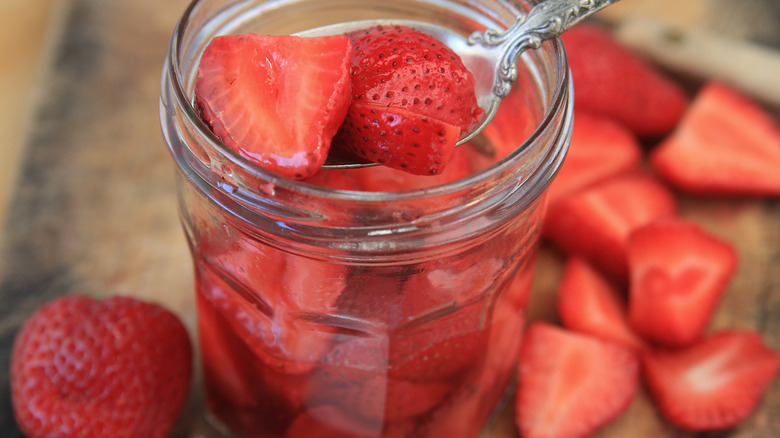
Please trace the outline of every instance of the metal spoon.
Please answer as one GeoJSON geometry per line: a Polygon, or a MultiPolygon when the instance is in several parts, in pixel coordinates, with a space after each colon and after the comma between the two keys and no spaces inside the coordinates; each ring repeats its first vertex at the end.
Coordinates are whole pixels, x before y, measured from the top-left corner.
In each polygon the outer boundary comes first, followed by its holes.
{"type": "MultiPolygon", "coordinates": [[[[458,54],[476,79],[475,91],[478,105],[485,111],[482,120],[468,131],[463,133],[457,144],[464,144],[482,132],[495,115],[501,100],[508,95],[517,76],[517,63],[524,50],[539,48],[543,41],[556,37],[586,17],[619,0],[548,0],[534,6],[526,15],[519,16],[512,26],[502,32],[492,29],[473,33],[466,39],[453,31],[431,23],[406,20],[370,20],[347,22],[305,31],[298,35],[317,36],[342,34],[376,25],[404,24],[428,34],[444,42],[458,54]]],[[[357,157],[340,154],[333,148],[322,169],[356,168],[374,166],[378,164],[364,161],[357,157]]]]}

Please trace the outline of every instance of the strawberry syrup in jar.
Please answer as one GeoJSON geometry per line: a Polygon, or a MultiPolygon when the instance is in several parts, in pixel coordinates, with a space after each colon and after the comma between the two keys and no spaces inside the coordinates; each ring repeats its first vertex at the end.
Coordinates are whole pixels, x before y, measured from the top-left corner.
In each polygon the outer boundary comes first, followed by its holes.
{"type": "Polygon", "coordinates": [[[256,167],[215,139],[194,109],[193,93],[199,56],[212,38],[221,34],[287,34],[343,21],[373,19],[425,20],[466,36],[485,27],[506,28],[531,2],[431,0],[318,0],[234,1],[196,1],[187,9],[175,31],[162,78],[161,119],[164,135],[178,168],[177,180],[182,221],[194,261],[200,344],[209,420],[231,437],[476,437],[505,391],[514,371],[545,204],[545,191],[562,163],[571,133],[570,82],[560,41],[551,41],[520,58],[518,81],[479,142],[494,154],[486,157],[470,145],[460,146],[444,173],[436,177],[413,176],[383,167],[322,172],[303,182],[285,178],[256,167]]]}

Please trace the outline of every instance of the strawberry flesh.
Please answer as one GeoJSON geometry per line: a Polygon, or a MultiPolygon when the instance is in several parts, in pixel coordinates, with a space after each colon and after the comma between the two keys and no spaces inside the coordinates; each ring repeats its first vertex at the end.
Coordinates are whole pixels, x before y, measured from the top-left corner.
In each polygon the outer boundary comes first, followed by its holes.
{"type": "Polygon", "coordinates": [[[301,179],[314,173],[321,167],[328,153],[332,139],[344,119],[350,100],[349,64],[351,44],[345,36],[306,38],[291,36],[263,36],[255,34],[221,36],[214,38],[204,52],[201,58],[195,92],[197,105],[204,121],[226,146],[250,161],[266,169],[291,178],[301,179]]]}
{"type": "Polygon", "coordinates": [[[668,219],[652,223],[637,230],[630,236],[627,249],[631,276],[630,284],[629,319],[636,332],[649,341],[671,347],[680,347],[688,345],[701,337],[736,268],[737,259],[735,250],[730,244],[711,235],[696,224],[678,219],[668,219]]]}
{"type": "Polygon", "coordinates": [[[639,360],[629,349],[588,336],[568,331],[543,322],[536,322],[529,327],[521,346],[516,405],[516,420],[522,436],[526,438],[563,438],[587,436],[622,413],[629,405],[634,396],[639,377],[639,360]]]}
{"type": "Polygon", "coordinates": [[[355,102],[350,108],[344,124],[341,128],[337,139],[348,139],[342,143],[349,151],[370,161],[418,175],[436,175],[442,172],[445,166],[449,161],[459,137],[460,129],[445,122],[398,107],[386,107],[378,105],[355,102]]]}
{"type": "Polygon", "coordinates": [[[549,207],[547,221],[544,226],[544,233],[552,242],[566,253],[582,257],[620,283],[624,283],[628,277],[628,265],[626,257],[626,247],[629,235],[634,230],[659,218],[673,216],[676,212],[676,201],[671,192],[658,180],[647,174],[638,171],[610,178],[587,188],[563,197],[549,207]]]}
{"type": "Polygon", "coordinates": [[[675,351],[658,350],[645,352],[642,359],[645,379],[658,408],[665,418],[679,427],[694,431],[720,430],[734,427],[749,416],[777,375],[780,364],[780,356],[764,344],[758,333],[747,331],[724,331],[709,336],[689,348],[675,351]]]}
{"type": "Polygon", "coordinates": [[[441,41],[406,26],[395,25],[391,26],[374,26],[347,34],[354,48],[351,60],[351,70],[353,102],[343,126],[333,144],[367,159],[415,174],[430,175],[440,174],[446,165],[461,133],[470,129],[479,119],[483,112],[477,105],[474,91],[475,79],[455,53],[441,41]]]}
{"type": "Polygon", "coordinates": [[[634,332],[628,321],[627,306],[616,287],[609,282],[604,276],[583,259],[572,256],[567,262],[558,292],[557,299],[557,307],[559,316],[564,326],[571,330],[591,335],[607,341],[618,343],[638,351],[645,349],[645,343],[634,332]]]}
{"type": "Polygon", "coordinates": [[[780,195],[780,126],[766,110],[731,88],[718,82],[709,82],[699,91],[678,128],[651,152],[650,162],[660,175],[680,189],[693,193],[716,195],[780,195]]]}
{"type": "Polygon", "coordinates": [[[680,120],[688,104],[688,98],[681,86],[622,45],[603,27],[589,23],[580,23],[561,35],[565,45],[575,90],[575,108],[582,109],[617,120],[641,137],[659,137],[671,131],[680,120]]]}

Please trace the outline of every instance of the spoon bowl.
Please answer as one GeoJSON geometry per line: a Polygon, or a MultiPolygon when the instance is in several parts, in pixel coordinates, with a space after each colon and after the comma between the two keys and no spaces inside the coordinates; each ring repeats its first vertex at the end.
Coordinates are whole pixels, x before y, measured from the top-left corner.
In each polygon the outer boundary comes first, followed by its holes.
{"type": "MultiPolygon", "coordinates": [[[[427,34],[443,42],[459,55],[465,66],[476,77],[475,93],[478,105],[484,112],[479,122],[474,124],[468,131],[462,132],[457,145],[462,145],[480,134],[493,119],[503,98],[508,95],[517,76],[517,64],[522,53],[528,49],[538,49],[544,41],[556,37],[583,19],[619,0],[548,0],[534,6],[527,14],[519,16],[509,28],[500,32],[494,29],[474,33],[467,37],[441,26],[426,22],[411,20],[366,20],[345,22],[304,31],[297,35],[311,37],[343,34],[378,25],[405,25],[427,34]]],[[[322,169],[360,168],[379,165],[332,149],[322,169]]]]}

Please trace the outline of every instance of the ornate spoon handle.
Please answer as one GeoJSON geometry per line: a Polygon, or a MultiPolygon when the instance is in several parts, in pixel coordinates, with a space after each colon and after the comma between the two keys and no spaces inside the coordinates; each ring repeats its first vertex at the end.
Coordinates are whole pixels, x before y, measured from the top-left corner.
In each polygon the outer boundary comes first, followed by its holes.
{"type": "Polygon", "coordinates": [[[517,63],[521,54],[528,48],[538,49],[543,41],[556,37],[589,15],[619,0],[548,0],[534,6],[526,15],[521,16],[507,29],[503,32],[499,32],[493,29],[488,29],[483,32],[476,32],[469,36],[468,43],[473,44],[480,44],[487,48],[501,48],[502,56],[494,83],[493,93],[500,98],[505,97],[510,91],[512,82],[517,78],[517,63]]]}

